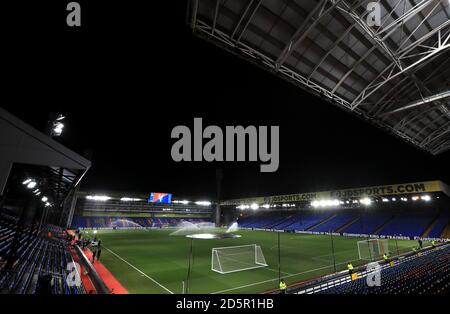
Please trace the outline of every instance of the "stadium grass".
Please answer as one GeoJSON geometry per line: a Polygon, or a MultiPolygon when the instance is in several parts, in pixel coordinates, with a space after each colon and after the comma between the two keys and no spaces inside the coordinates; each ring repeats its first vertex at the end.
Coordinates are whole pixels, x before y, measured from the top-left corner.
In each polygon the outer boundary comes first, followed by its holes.
{"type": "MultiPolygon", "coordinates": [[[[101,230],[97,235],[102,241],[103,247],[101,261],[130,293],[140,294],[145,293],[153,294],[174,293],[182,293],[188,270],[188,259],[191,240],[185,237],[170,236],[171,230],[160,229],[156,230],[101,230]]],[[[273,232],[239,230],[241,238],[233,239],[194,240],[194,260],[192,266],[189,293],[203,294],[210,293],[259,293],[277,288],[278,284],[278,257],[277,234],[273,232]],[[219,274],[211,270],[211,248],[233,246],[254,244],[261,245],[268,267],[227,274],[219,274]]],[[[281,241],[281,270],[286,282],[292,284],[334,272],[330,235],[311,235],[288,233],[282,233],[280,237],[281,241]]],[[[354,266],[366,263],[358,258],[357,242],[363,238],[334,236],[335,260],[338,270],[344,270],[348,261],[353,261],[354,266]]],[[[418,241],[400,240],[390,240],[389,247],[392,253],[397,252],[397,245],[400,252],[410,252],[418,241]]]]}

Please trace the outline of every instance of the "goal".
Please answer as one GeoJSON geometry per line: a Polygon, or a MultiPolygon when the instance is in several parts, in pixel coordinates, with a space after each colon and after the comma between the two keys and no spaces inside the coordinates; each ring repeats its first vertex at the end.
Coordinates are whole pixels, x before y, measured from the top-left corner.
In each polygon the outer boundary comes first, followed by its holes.
{"type": "Polygon", "coordinates": [[[389,244],[388,239],[370,239],[357,242],[358,248],[359,258],[363,260],[370,260],[372,261],[382,257],[385,253],[389,253],[389,244]]]}
{"type": "Polygon", "coordinates": [[[224,274],[242,271],[259,268],[268,266],[265,260],[261,247],[255,244],[250,245],[235,246],[216,248],[212,248],[212,263],[211,270],[223,274],[224,274]]]}

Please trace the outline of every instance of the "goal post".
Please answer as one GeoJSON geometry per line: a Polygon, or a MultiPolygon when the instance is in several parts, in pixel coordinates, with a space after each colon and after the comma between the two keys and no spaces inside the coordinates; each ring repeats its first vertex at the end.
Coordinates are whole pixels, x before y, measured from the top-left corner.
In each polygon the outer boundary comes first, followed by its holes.
{"type": "Polygon", "coordinates": [[[362,260],[375,260],[381,258],[385,253],[389,253],[389,243],[388,239],[369,239],[367,240],[357,241],[359,257],[362,260]]]}
{"type": "Polygon", "coordinates": [[[242,271],[259,268],[266,267],[268,266],[261,248],[259,245],[254,244],[250,245],[235,246],[216,248],[212,248],[212,258],[211,270],[219,273],[224,274],[242,271]]]}

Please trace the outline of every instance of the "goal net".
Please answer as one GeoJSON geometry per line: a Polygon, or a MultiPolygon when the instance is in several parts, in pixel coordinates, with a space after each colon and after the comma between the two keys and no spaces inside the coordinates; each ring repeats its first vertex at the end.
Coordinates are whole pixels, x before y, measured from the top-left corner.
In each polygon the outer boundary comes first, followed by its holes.
{"type": "Polygon", "coordinates": [[[374,260],[378,259],[384,255],[384,253],[389,253],[389,244],[388,239],[370,239],[357,242],[358,246],[359,258],[363,260],[374,260]]]}
{"type": "Polygon", "coordinates": [[[268,266],[265,260],[261,247],[255,244],[251,245],[235,246],[228,247],[216,248],[212,248],[212,270],[221,274],[224,274],[264,267],[268,266]]]}

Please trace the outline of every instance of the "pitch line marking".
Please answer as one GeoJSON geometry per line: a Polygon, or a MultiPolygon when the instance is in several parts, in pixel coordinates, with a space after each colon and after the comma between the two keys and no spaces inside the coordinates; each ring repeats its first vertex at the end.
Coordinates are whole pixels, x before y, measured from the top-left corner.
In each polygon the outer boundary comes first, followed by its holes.
{"type": "MultiPolygon", "coordinates": [[[[273,278],[275,279],[271,279],[263,281],[245,285],[228,289],[211,293],[212,294],[220,294],[231,291],[258,285],[279,280],[279,278],[273,278]]],[[[334,265],[328,265],[330,266],[326,266],[306,271],[286,276],[283,278],[289,278],[295,276],[304,274],[332,267],[334,265]]],[[[347,263],[345,262],[343,263],[339,263],[335,265],[342,265],[347,263]]],[[[356,259],[350,262],[359,261],[359,259],[356,259]]]]}
{"type": "Polygon", "coordinates": [[[168,289],[157,281],[151,277],[146,274],[142,271],[130,263],[114,252],[108,248],[103,245],[101,246],[104,248],[119,259],[124,262],[138,272],[143,276],[150,280],[156,284],[163,289],[171,294],[175,294],[170,290],[168,289]]]}

